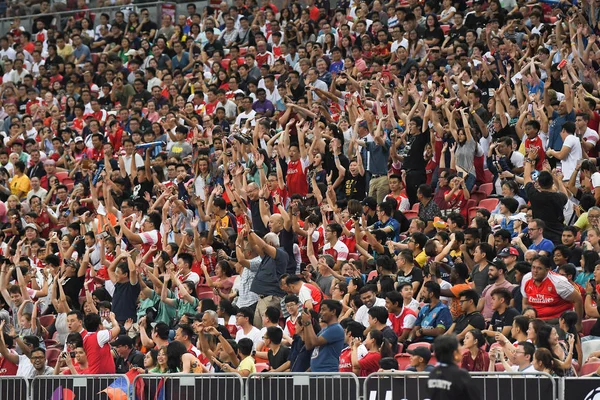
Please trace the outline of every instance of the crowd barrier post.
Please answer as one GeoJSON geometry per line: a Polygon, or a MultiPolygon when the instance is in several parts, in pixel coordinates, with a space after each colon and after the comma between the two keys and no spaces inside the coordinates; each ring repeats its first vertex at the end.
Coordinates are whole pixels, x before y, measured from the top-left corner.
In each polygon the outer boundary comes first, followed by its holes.
{"type": "Polygon", "coordinates": [[[12,376],[0,376],[0,399],[20,399],[24,400],[28,398],[29,388],[29,383],[26,379],[22,377],[12,376]]]}
{"type": "Polygon", "coordinates": [[[244,400],[244,384],[240,375],[233,373],[203,374],[147,374],[139,375],[132,381],[132,387],[136,396],[131,399],[148,400],[162,399],[175,400],[219,399],[228,400],[244,400]],[[142,385],[142,390],[138,389],[142,385]]]}
{"type": "MultiPolygon", "coordinates": [[[[502,372],[491,373],[480,372],[471,374],[474,383],[478,387],[482,400],[556,400],[558,395],[556,380],[550,375],[542,373],[502,372]]],[[[423,400],[428,399],[427,382],[429,373],[395,372],[393,373],[378,373],[369,375],[364,381],[362,394],[364,400],[402,400],[406,399],[415,400],[423,400]]]]}
{"type": "Polygon", "coordinates": [[[351,373],[258,373],[250,375],[246,380],[245,393],[245,400],[270,400],[275,399],[298,400],[330,400],[337,399],[360,400],[360,386],[357,376],[351,373]]]}
{"type": "MultiPolygon", "coordinates": [[[[36,377],[31,381],[29,389],[30,399],[42,400],[59,399],[95,400],[101,398],[111,398],[106,396],[101,397],[99,393],[103,392],[114,396],[112,398],[123,398],[123,395],[130,399],[131,386],[125,375],[113,374],[115,375],[49,375],[36,377]]],[[[14,397],[2,397],[2,399],[11,399],[14,397]]]]}

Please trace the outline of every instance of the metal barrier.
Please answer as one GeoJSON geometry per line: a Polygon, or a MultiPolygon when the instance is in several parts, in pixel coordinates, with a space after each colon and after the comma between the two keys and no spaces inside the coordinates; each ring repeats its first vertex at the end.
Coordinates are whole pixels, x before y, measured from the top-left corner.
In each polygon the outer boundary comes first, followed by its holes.
{"type": "Polygon", "coordinates": [[[137,376],[132,383],[132,388],[138,388],[140,379],[144,384],[143,394],[137,393],[138,397],[132,397],[132,399],[147,400],[163,399],[176,400],[219,399],[228,400],[242,400],[244,397],[244,384],[242,378],[238,375],[234,373],[221,373],[217,374],[147,374],[137,376]]]}
{"type": "MultiPolygon", "coordinates": [[[[544,373],[537,373],[527,374],[516,372],[484,373],[471,373],[473,383],[477,385],[482,400],[543,400],[552,400],[557,399],[557,388],[555,380],[552,376],[544,373]]],[[[397,373],[379,373],[369,375],[365,380],[363,387],[363,400],[413,399],[418,400],[428,398],[427,383],[428,373],[395,372],[397,373]]]]}
{"type": "Polygon", "coordinates": [[[591,377],[570,377],[568,378],[563,378],[559,379],[559,399],[564,400],[596,400],[600,399],[600,379],[591,377]]]}
{"type": "Polygon", "coordinates": [[[13,376],[0,376],[0,399],[27,399],[29,391],[29,386],[28,382],[25,378],[13,376]]]}
{"type": "Polygon", "coordinates": [[[246,380],[245,400],[270,400],[274,399],[303,400],[360,399],[360,385],[357,377],[351,373],[257,373],[249,376],[246,380]]]}
{"type": "MultiPolygon", "coordinates": [[[[112,391],[119,393],[121,389],[129,399],[130,388],[129,381],[125,375],[118,375],[59,375],[39,376],[34,378],[30,385],[30,399],[42,400],[55,399],[98,400],[96,399],[109,398],[106,396],[101,397],[100,393],[104,391],[112,391]]],[[[19,399],[19,397],[6,397],[2,396],[1,399],[19,399]]]]}

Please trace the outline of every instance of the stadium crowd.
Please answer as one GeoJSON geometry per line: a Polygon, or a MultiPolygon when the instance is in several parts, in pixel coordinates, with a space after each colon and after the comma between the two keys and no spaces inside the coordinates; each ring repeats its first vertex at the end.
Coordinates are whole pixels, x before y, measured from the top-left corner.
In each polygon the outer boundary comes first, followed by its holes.
{"type": "Polygon", "coordinates": [[[467,371],[541,371],[560,376],[574,376],[581,369],[596,373],[600,351],[583,358],[582,342],[600,340],[600,308],[595,304],[600,282],[599,51],[600,1],[561,1],[556,4],[522,0],[340,1],[334,9],[327,0],[294,2],[280,9],[268,0],[239,0],[201,9],[189,3],[186,15],[162,14],[158,25],[144,6],[128,7],[113,14],[93,13],[79,0],[71,17],[55,18],[64,3],[44,0],[12,4],[5,12],[14,18],[11,29],[0,36],[0,138],[0,375],[105,374],[137,370],[146,373],[271,372],[352,372],[363,377],[380,370],[436,371],[433,344],[439,342],[445,357],[467,371]],[[38,14],[30,31],[22,27],[18,15],[38,14]]]}

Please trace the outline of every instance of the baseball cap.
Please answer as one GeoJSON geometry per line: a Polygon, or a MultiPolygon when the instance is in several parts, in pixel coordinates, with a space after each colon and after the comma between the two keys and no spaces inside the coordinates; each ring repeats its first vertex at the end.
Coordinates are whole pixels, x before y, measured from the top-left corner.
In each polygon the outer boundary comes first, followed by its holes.
{"type": "Polygon", "coordinates": [[[192,237],[194,236],[194,232],[193,229],[189,228],[187,228],[186,227],[185,232],[188,236],[192,237]]]}
{"type": "Polygon", "coordinates": [[[75,138],[74,141],[74,142],[78,143],[76,142],[83,142],[83,138],[79,136],[75,138]]]}
{"type": "Polygon", "coordinates": [[[431,358],[431,352],[428,348],[423,346],[419,346],[411,350],[407,350],[408,354],[417,356],[422,357],[425,363],[428,363],[431,358]]]}
{"type": "Polygon", "coordinates": [[[508,247],[503,249],[498,253],[498,257],[501,258],[507,257],[510,256],[519,256],[519,253],[517,249],[513,247],[508,247]]]}
{"type": "Polygon", "coordinates": [[[133,347],[133,341],[129,336],[125,335],[119,335],[115,341],[111,344],[115,347],[122,346],[133,347]]]}
{"type": "Polygon", "coordinates": [[[375,198],[371,197],[367,197],[362,201],[362,205],[365,206],[366,206],[374,210],[377,208],[377,202],[375,198]]]}
{"type": "Polygon", "coordinates": [[[490,264],[497,268],[497,269],[507,271],[507,267],[503,259],[497,257],[493,259],[493,260],[490,264]]]}
{"type": "Polygon", "coordinates": [[[13,145],[18,145],[22,146],[24,145],[24,141],[21,139],[17,139],[13,141],[12,145],[15,146],[13,145]]]}
{"type": "Polygon", "coordinates": [[[39,227],[35,224],[31,223],[28,223],[24,225],[24,228],[25,230],[29,228],[33,229],[37,231],[39,231],[39,227]]]}

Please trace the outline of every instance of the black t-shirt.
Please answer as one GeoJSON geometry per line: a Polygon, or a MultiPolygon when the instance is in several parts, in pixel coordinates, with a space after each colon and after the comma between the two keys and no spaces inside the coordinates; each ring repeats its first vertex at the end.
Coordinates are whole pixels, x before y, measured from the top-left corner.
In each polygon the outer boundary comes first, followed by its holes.
{"type": "Polygon", "coordinates": [[[398,337],[394,330],[390,327],[389,326],[385,326],[381,331],[382,334],[384,339],[386,339],[391,346],[393,351],[395,355],[396,354],[398,350],[398,337]]]}
{"type": "Polygon", "coordinates": [[[430,373],[427,383],[427,387],[430,400],[477,400],[481,399],[478,386],[472,383],[472,379],[469,372],[460,368],[455,364],[438,364],[430,373]]]}
{"type": "MultiPolygon", "coordinates": [[[[512,307],[508,307],[503,314],[499,314],[496,310],[493,315],[490,322],[492,327],[491,330],[498,331],[503,330],[497,328],[502,328],[508,326],[512,326],[513,320],[516,316],[520,315],[519,311],[512,307]]],[[[510,336],[508,339],[511,340],[510,336]]]]}
{"type": "Polygon", "coordinates": [[[141,288],[139,282],[133,285],[129,282],[123,283],[115,283],[115,290],[113,296],[113,310],[116,320],[122,323],[130,318],[135,320],[137,317],[136,313],[137,309],[136,304],[141,288]]]}
{"type": "Polygon", "coordinates": [[[158,28],[157,24],[151,21],[147,21],[147,22],[142,23],[141,28],[141,33],[147,32],[149,33],[153,30],[157,30],[158,28]]]}
{"type": "Polygon", "coordinates": [[[487,22],[487,18],[484,13],[479,16],[476,16],[474,12],[467,15],[465,21],[464,25],[468,28],[466,29],[471,29],[475,30],[480,27],[484,26],[487,22]]]}
{"type": "Polygon", "coordinates": [[[124,374],[128,372],[132,367],[136,367],[143,368],[144,366],[144,354],[139,351],[133,348],[130,354],[126,359],[121,358],[123,357],[118,357],[115,362],[116,369],[116,373],[120,374],[124,374]]]}
{"type": "Polygon", "coordinates": [[[529,182],[525,187],[526,194],[530,201],[533,212],[533,218],[538,218],[544,221],[546,225],[543,236],[556,244],[560,244],[562,233],[564,226],[564,220],[563,209],[568,200],[565,194],[556,192],[540,192],[535,188],[533,183],[529,182]]]}
{"type": "Polygon", "coordinates": [[[467,326],[471,325],[473,328],[481,330],[485,329],[485,320],[483,316],[477,311],[469,314],[463,314],[458,317],[455,322],[456,323],[454,331],[455,335],[461,333],[467,326]]]}
{"type": "Polygon", "coordinates": [[[79,305],[79,294],[84,284],[85,280],[85,276],[81,277],[74,277],[66,279],[63,285],[63,289],[66,297],[71,299],[72,304],[79,305]]]}
{"type": "Polygon", "coordinates": [[[290,90],[292,95],[292,99],[295,103],[296,102],[306,95],[306,91],[303,84],[301,83],[294,89],[290,84],[290,90]]]}
{"type": "Polygon", "coordinates": [[[345,194],[347,199],[353,199],[361,201],[365,198],[366,188],[366,176],[358,174],[354,176],[348,171],[347,171],[344,184],[344,188],[345,194]]]}
{"type": "MultiPolygon", "coordinates": [[[[407,282],[412,284],[412,282],[418,282],[421,284],[423,280],[423,272],[421,268],[414,266],[408,274],[404,274],[404,272],[399,270],[397,276],[397,282],[402,283],[407,282]]],[[[417,294],[420,288],[420,284],[415,292],[417,294]]]]}
{"type": "Polygon", "coordinates": [[[523,300],[522,294],[520,289],[520,285],[517,285],[512,291],[512,295],[514,302],[514,307],[520,315],[522,311],[522,298],[523,300]]]}
{"type": "Polygon", "coordinates": [[[426,29],[424,33],[423,38],[427,40],[436,39],[440,40],[439,41],[436,46],[441,46],[445,38],[444,34],[442,29],[438,27],[433,30],[433,31],[429,29],[426,29]]]}
{"type": "Polygon", "coordinates": [[[276,369],[278,368],[288,361],[290,350],[287,346],[280,346],[279,350],[278,350],[277,354],[273,354],[271,349],[268,350],[268,358],[271,369],[276,369]]]}
{"type": "Polygon", "coordinates": [[[406,155],[403,164],[407,171],[414,170],[425,172],[426,162],[423,156],[426,144],[429,143],[429,132],[427,131],[417,135],[407,134],[406,155]]]}
{"type": "Polygon", "coordinates": [[[294,242],[296,241],[295,233],[293,231],[287,231],[284,227],[279,233],[280,243],[281,247],[285,250],[289,257],[286,269],[286,273],[291,274],[296,274],[296,269],[297,267],[293,249],[294,242]]]}
{"type": "Polygon", "coordinates": [[[144,198],[146,192],[147,192],[151,195],[152,195],[153,187],[153,183],[147,179],[143,182],[139,183],[137,176],[134,180],[134,183],[132,192],[132,196],[134,199],[137,198],[144,198]]]}
{"type": "Polygon", "coordinates": [[[223,50],[223,45],[219,40],[215,40],[213,43],[207,42],[205,46],[204,45],[204,50],[210,58],[211,56],[212,58],[213,53],[218,50],[222,52],[223,50]]]}

